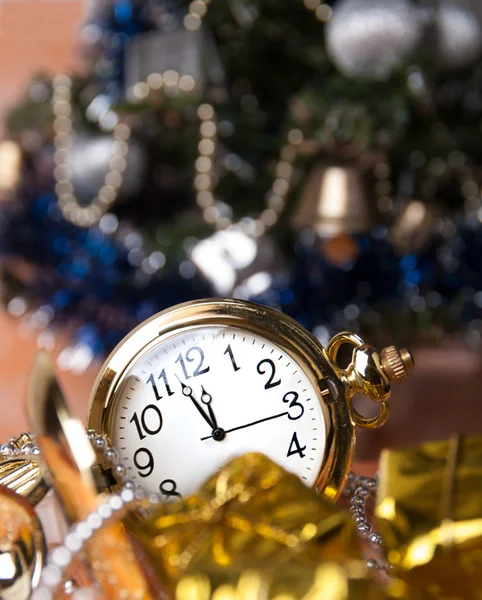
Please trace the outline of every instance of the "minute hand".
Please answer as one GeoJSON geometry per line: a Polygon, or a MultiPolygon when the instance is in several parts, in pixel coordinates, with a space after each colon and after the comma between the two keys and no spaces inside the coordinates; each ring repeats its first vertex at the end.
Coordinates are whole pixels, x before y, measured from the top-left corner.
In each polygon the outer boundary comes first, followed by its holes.
{"type": "MultiPolygon", "coordinates": [[[[253,426],[264,422],[282,417],[288,415],[288,412],[284,412],[276,415],[271,416],[246,424],[229,429],[224,431],[226,434],[235,431],[253,426]]],[[[201,438],[201,441],[212,438],[212,435],[201,438]]]]}

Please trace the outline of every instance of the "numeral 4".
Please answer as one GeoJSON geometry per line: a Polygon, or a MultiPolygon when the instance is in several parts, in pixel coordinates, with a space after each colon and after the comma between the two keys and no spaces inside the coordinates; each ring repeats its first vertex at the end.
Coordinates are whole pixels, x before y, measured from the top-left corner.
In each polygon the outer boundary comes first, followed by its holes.
{"type": "Polygon", "coordinates": [[[306,450],[306,446],[300,446],[300,444],[296,432],[294,432],[290,443],[287,455],[287,457],[297,454],[302,458],[305,456],[304,451],[306,450]]]}

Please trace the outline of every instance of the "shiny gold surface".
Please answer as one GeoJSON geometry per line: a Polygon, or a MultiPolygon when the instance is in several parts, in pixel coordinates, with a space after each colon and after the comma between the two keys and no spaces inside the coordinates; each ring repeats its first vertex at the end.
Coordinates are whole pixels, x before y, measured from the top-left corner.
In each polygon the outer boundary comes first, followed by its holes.
{"type": "Polygon", "coordinates": [[[388,400],[391,393],[390,380],[398,382],[405,378],[401,370],[413,366],[414,362],[409,352],[405,349],[399,351],[393,346],[385,349],[379,354],[372,346],[365,344],[359,336],[348,332],[342,332],[334,336],[330,341],[326,350],[328,356],[335,368],[338,377],[345,386],[347,399],[350,403],[351,416],[355,424],[364,428],[376,428],[382,426],[386,421],[389,411],[388,400]],[[361,393],[380,404],[380,411],[374,418],[367,418],[361,415],[351,404],[351,400],[356,393],[361,393]],[[341,368],[337,365],[339,349],[345,345],[353,346],[351,361],[346,367],[341,368]]]}
{"type": "Polygon", "coordinates": [[[389,560],[396,568],[396,574],[411,589],[418,589],[424,599],[482,599],[482,505],[480,501],[482,486],[482,436],[470,437],[455,436],[449,440],[425,443],[408,449],[383,451],[381,458],[376,514],[385,543],[389,560]]]}
{"type": "Polygon", "coordinates": [[[31,426],[37,437],[37,442],[42,454],[42,461],[48,466],[48,475],[61,503],[69,522],[84,518],[97,506],[97,491],[91,469],[97,461],[95,453],[79,420],[69,413],[62,391],[55,376],[51,362],[46,353],[39,353],[29,383],[28,403],[27,407],[31,426]]]}
{"type": "MultiPolygon", "coordinates": [[[[160,579],[170,585],[171,591],[177,586],[177,598],[188,599],[187,590],[180,591],[188,576],[201,573],[212,590],[226,586],[239,586],[243,572],[250,571],[256,573],[250,590],[254,593],[240,598],[266,598],[291,593],[290,599],[302,598],[316,587],[318,579],[317,568],[328,561],[339,561],[347,568],[361,559],[361,546],[349,512],[334,505],[308,488],[294,475],[289,473],[261,454],[248,454],[230,462],[203,485],[197,493],[187,498],[155,507],[142,521],[134,516],[126,518],[126,525],[139,541],[149,557],[160,579]],[[269,586],[270,596],[255,595],[255,580],[262,588],[264,583],[269,586]]],[[[359,567],[358,575],[366,574],[365,570],[359,567]]],[[[347,597],[341,594],[331,596],[339,599],[347,597]]]]}
{"type": "Polygon", "coordinates": [[[88,427],[112,438],[111,421],[112,406],[116,403],[116,394],[131,366],[138,361],[154,346],[175,333],[213,324],[236,327],[267,338],[299,363],[317,391],[327,425],[327,433],[325,457],[315,485],[316,489],[333,501],[340,493],[351,465],[355,439],[355,424],[364,427],[377,427],[383,424],[388,414],[387,400],[390,393],[390,382],[384,371],[377,353],[354,334],[344,333],[334,337],[326,351],[313,336],[292,319],[281,313],[267,307],[239,300],[218,298],[202,300],[178,305],[153,317],[139,326],[116,347],[104,364],[95,383],[90,403],[88,427]],[[356,392],[364,393],[381,403],[379,416],[368,420],[357,413],[351,404],[351,399],[356,392]],[[339,368],[336,363],[338,349],[344,342],[356,346],[352,365],[347,369],[339,368]]]}
{"type": "Polygon", "coordinates": [[[0,462],[0,484],[9,488],[29,500],[32,505],[36,505],[45,495],[49,488],[41,472],[38,457],[34,456],[25,455],[20,457],[11,458],[0,462]]]}
{"type": "Polygon", "coordinates": [[[408,377],[408,369],[414,367],[414,362],[410,352],[406,349],[399,350],[394,346],[388,346],[381,351],[380,355],[380,359],[383,369],[389,380],[399,383],[408,377]]]}
{"type": "Polygon", "coordinates": [[[48,491],[49,487],[41,471],[38,457],[34,455],[30,455],[27,451],[33,447],[33,441],[28,434],[24,433],[17,438],[11,441],[10,445],[19,450],[23,450],[27,452],[20,456],[9,457],[0,455],[0,485],[6,486],[29,500],[30,503],[34,505],[41,501],[48,491]]]}
{"type": "Polygon", "coordinates": [[[46,547],[41,525],[30,504],[22,497],[4,486],[0,486],[0,599],[5,600],[27,600],[34,588],[38,585],[41,570],[46,560],[46,547]]]}
{"type": "Polygon", "coordinates": [[[202,574],[185,575],[177,584],[175,592],[175,600],[322,600],[382,600],[382,596],[367,572],[366,566],[360,561],[355,561],[344,566],[334,563],[326,563],[315,570],[300,566],[290,570],[291,580],[299,579],[299,593],[294,586],[289,586],[290,593],[279,592],[279,588],[287,589],[273,582],[277,578],[275,573],[268,574],[259,568],[255,568],[243,571],[238,578],[233,576],[229,578],[230,583],[221,583],[202,574]]]}
{"type": "MultiPolygon", "coordinates": [[[[53,486],[67,518],[71,522],[85,519],[97,506],[99,499],[91,469],[96,464],[96,457],[82,425],[76,418],[71,415],[65,403],[63,395],[54,374],[51,362],[46,353],[41,353],[38,357],[31,377],[28,402],[28,409],[30,420],[53,486]]],[[[121,600],[127,598],[135,598],[139,600],[148,600],[152,598],[147,582],[138,564],[132,545],[121,524],[116,523],[105,526],[94,534],[87,546],[86,558],[94,576],[108,600],[121,600]]]]}
{"type": "Polygon", "coordinates": [[[178,305],[153,317],[138,327],[117,346],[102,367],[92,392],[88,427],[112,437],[110,418],[112,405],[116,402],[116,393],[131,365],[139,360],[155,345],[174,333],[212,324],[236,327],[265,337],[284,351],[300,364],[311,381],[324,412],[328,433],[324,463],[315,485],[328,498],[335,499],[339,495],[351,465],[355,438],[354,425],[345,397],[344,387],[338,379],[325,351],[315,338],[292,319],[273,309],[247,302],[230,299],[208,299],[178,305]],[[332,383],[328,390],[326,385],[327,379],[332,383]],[[333,401],[333,391],[337,397],[337,402],[333,401]]]}

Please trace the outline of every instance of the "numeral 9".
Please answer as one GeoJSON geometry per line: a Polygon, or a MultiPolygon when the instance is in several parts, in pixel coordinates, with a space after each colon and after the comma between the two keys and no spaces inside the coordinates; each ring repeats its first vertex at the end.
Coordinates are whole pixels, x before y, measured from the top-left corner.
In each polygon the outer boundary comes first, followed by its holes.
{"type": "Polygon", "coordinates": [[[153,471],[154,467],[154,459],[152,453],[148,449],[144,448],[140,448],[135,452],[134,457],[134,463],[139,472],[140,477],[147,477],[151,475],[153,471]],[[147,461],[145,460],[140,461],[139,458],[141,454],[145,454],[147,458],[147,461]]]}

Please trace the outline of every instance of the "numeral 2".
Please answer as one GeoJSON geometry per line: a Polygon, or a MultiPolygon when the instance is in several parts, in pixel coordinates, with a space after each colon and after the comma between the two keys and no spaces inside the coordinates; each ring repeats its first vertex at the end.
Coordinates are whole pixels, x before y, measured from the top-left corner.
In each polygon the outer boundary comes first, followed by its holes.
{"type": "Polygon", "coordinates": [[[233,354],[231,347],[231,345],[229,344],[226,349],[224,353],[224,355],[228,354],[230,358],[232,366],[235,372],[241,369],[238,367],[233,354]]]}
{"type": "Polygon", "coordinates": [[[296,432],[294,432],[291,440],[287,455],[287,457],[289,457],[295,454],[297,454],[302,458],[305,456],[304,451],[306,450],[306,446],[301,447],[296,432]]]}
{"type": "Polygon", "coordinates": [[[259,362],[257,366],[257,370],[259,374],[264,374],[268,371],[262,368],[263,364],[267,364],[271,370],[271,373],[268,380],[264,386],[265,389],[269,389],[277,386],[281,384],[281,379],[274,381],[273,380],[275,376],[275,366],[272,360],[268,359],[264,359],[259,362]]]}
{"type": "MultiPolygon", "coordinates": [[[[192,355],[197,353],[198,363],[195,369],[192,376],[195,377],[206,373],[210,370],[210,366],[203,368],[204,357],[204,353],[202,349],[198,346],[194,346],[187,351],[185,357],[188,362],[193,362],[197,359],[192,355]]],[[[190,376],[187,371],[185,362],[181,352],[175,362],[177,363],[179,362],[182,368],[185,379],[190,379],[190,376]]]]}
{"type": "Polygon", "coordinates": [[[152,404],[145,407],[142,412],[140,420],[135,412],[133,416],[129,422],[132,423],[133,421],[136,426],[138,434],[141,440],[142,440],[147,436],[143,433],[143,429],[148,435],[153,435],[157,434],[161,430],[163,422],[162,416],[160,411],[157,406],[152,404]],[[152,428],[149,427],[146,422],[146,416],[149,411],[153,411],[156,416],[155,418],[158,422],[157,425],[152,428]]]}

